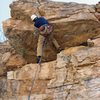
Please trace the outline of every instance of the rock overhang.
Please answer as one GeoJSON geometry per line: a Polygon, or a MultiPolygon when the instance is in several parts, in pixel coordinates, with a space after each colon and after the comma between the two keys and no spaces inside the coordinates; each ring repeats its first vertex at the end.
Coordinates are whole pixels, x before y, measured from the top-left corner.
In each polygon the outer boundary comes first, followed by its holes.
{"type": "MultiPolygon", "coordinates": [[[[35,2],[34,0],[30,2],[31,1],[23,0],[18,0],[20,1],[16,1],[10,5],[11,11],[11,18],[7,21],[5,21],[3,25],[6,36],[9,38],[10,42],[10,43],[16,50],[16,51],[25,56],[27,60],[32,59],[34,60],[28,62],[34,62],[34,61],[36,58],[37,38],[35,38],[33,34],[34,30],[33,24],[30,18],[30,17],[34,12],[35,14],[43,16],[48,19],[50,23],[54,26],[54,31],[53,33],[58,42],[61,46],[63,48],[80,45],[81,44],[84,42],[86,42],[88,38],[90,38],[94,37],[98,35],[100,30],[99,28],[100,26],[99,21],[95,16],[95,11],[96,13],[94,6],[84,5],[86,4],[68,3],[61,3],[49,1],[42,1],[38,2],[37,0],[35,2]]],[[[51,42],[49,46],[48,44],[44,50],[44,54],[43,55],[44,61],[50,61],[56,59],[57,52],[56,51],[51,42]]]]}

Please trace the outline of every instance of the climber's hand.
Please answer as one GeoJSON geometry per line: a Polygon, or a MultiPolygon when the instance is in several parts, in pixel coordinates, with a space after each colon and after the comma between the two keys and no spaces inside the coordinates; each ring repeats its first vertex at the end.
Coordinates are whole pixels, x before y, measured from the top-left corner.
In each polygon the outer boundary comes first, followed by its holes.
{"type": "Polygon", "coordinates": [[[37,64],[40,64],[41,62],[41,56],[37,56],[37,64]]]}

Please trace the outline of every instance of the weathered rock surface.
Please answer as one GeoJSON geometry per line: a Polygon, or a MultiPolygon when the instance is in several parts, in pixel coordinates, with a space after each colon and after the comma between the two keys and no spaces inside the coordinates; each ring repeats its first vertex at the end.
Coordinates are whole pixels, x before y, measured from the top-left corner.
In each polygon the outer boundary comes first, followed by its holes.
{"type": "Polygon", "coordinates": [[[10,46],[8,41],[7,41],[3,43],[0,43],[0,76],[4,75],[6,72],[6,68],[4,63],[8,60],[11,54],[10,52],[14,51],[13,50],[11,46],[10,46]],[[5,55],[5,56],[4,57],[4,55],[5,55]]]}
{"type": "MultiPolygon", "coordinates": [[[[78,46],[80,47],[73,47],[65,50],[61,52],[57,55],[57,60],[51,62],[45,63],[42,64],[39,72],[37,75],[37,79],[34,84],[32,89],[31,100],[79,100],[99,100],[100,98],[100,54],[100,47],[92,47],[90,48],[82,46],[78,46]]],[[[37,71],[37,68],[39,68],[39,65],[35,64],[28,64],[15,71],[9,71],[7,75],[8,80],[7,81],[8,86],[7,87],[7,92],[5,90],[5,95],[4,95],[6,98],[6,93],[8,96],[10,100],[11,98],[15,99],[16,98],[19,100],[27,100],[32,83],[32,78],[33,80],[37,71]]],[[[6,86],[5,84],[3,89],[2,87],[2,89],[3,91],[6,86]]],[[[0,83],[3,83],[3,81],[1,80],[2,82],[0,83]]],[[[8,99],[4,99],[7,100],[9,100],[8,99]]]]}
{"type": "Polygon", "coordinates": [[[99,12],[95,6],[91,6],[74,3],[61,3],[53,2],[45,0],[18,0],[10,5],[11,9],[11,18],[7,20],[3,23],[5,33],[9,40],[9,42],[2,44],[0,44],[0,100],[28,100],[29,93],[32,87],[32,91],[30,96],[30,100],[100,100],[100,42],[100,37],[99,12]],[[39,65],[32,63],[35,61],[36,53],[36,49],[37,39],[32,34],[34,30],[33,25],[30,19],[31,14],[35,12],[38,14],[45,16],[54,26],[55,30],[54,31],[54,35],[56,39],[57,39],[59,43],[66,50],[64,50],[58,54],[53,47],[51,43],[46,45],[43,56],[43,61],[49,61],[51,62],[46,62],[41,64],[41,68],[39,65]],[[77,46],[87,41],[88,38],[92,38],[94,43],[94,47],[77,46]],[[57,53],[57,59],[55,58],[57,53]],[[32,82],[34,82],[33,88],[32,82]],[[50,60],[56,59],[53,61],[50,60]],[[10,43],[12,46],[11,48],[10,43]]]}
{"type": "Polygon", "coordinates": [[[100,1],[97,5],[96,3],[96,10],[99,14],[100,12],[100,1]]]}
{"type": "Polygon", "coordinates": [[[21,67],[26,64],[27,64],[27,63],[23,57],[15,52],[14,48],[12,48],[8,41],[3,42],[5,43],[0,43],[0,76],[5,75],[6,75],[7,71],[9,70],[13,70],[17,68],[21,67]]]}
{"type": "Polygon", "coordinates": [[[95,9],[96,7],[96,11],[95,15],[100,21],[100,1],[97,5],[96,3],[95,9]]]}
{"type": "MultiPolygon", "coordinates": [[[[100,34],[100,23],[96,14],[95,14],[97,10],[95,10],[95,6],[85,5],[86,4],[68,3],[60,3],[54,2],[47,0],[19,0],[14,2],[10,5],[11,11],[11,18],[7,20],[3,23],[4,30],[6,35],[9,39],[10,40],[10,44],[15,48],[18,53],[22,54],[25,59],[29,62],[34,62],[36,58],[36,54],[37,40],[38,39],[33,36],[34,29],[33,24],[30,18],[30,16],[34,13],[39,14],[37,15],[45,16],[49,21],[51,23],[54,25],[54,36],[57,40],[59,44],[60,44],[62,48],[79,45],[84,42],[89,38],[95,37],[96,35],[100,34]]],[[[56,55],[57,53],[51,42],[50,41],[44,50],[43,59],[44,57],[43,61],[50,61],[56,59],[56,55]]]]}

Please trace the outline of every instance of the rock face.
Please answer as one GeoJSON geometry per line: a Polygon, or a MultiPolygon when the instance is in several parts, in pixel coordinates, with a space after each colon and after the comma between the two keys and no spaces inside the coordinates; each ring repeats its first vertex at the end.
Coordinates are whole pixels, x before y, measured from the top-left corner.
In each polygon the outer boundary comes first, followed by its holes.
{"type": "MultiPolygon", "coordinates": [[[[6,99],[6,96],[8,95],[9,99],[14,99],[16,98],[19,100],[26,100],[28,99],[29,91],[31,90],[32,82],[35,76],[35,73],[37,76],[36,80],[34,83],[33,88],[32,86],[31,99],[29,100],[79,100],[99,100],[100,98],[100,90],[99,92],[100,86],[100,46],[96,47],[92,47],[90,48],[82,46],[78,46],[80,47],[73,47],[65,50],[61,52],[57,55],[57,60],[51,62],[45,63],[42,64],[40,69],[39,65],[35,64],[28,64],[19,69],[15,71],[9,71],[7,75],[7,85],[8,83],[6,95],[1,95],[5,97],[5,100],[8,100],[8,98],[6,99]],[[39,73],[37,75],[36,73],[37,71],[37,69],[39,73]]],[[[6,87],[6,83],[3,88],[2,86],[2,90],[6,87]]],[[[5,80],[1,81],[4,82],[5,80]]]]}
{"type": "Polygon", "coordinates": [[[2,44],[0,42],[0,100],[100,100],[100,35],[99,31],[100,27],[99,14],[99,4],[95,6],[91,6],[74,3],[61,3],[53,2],[45,0],[17,0],[10,5],[11,9],[11,18],[7,20],[3,23],[5,33],[9,40],[9,41],[2,44]],[[32,34],[34,30],[33,28],[33,24],[31,21],[30,17],[32,13],[36,13],[39,15],[45,16],[54,26],[55,30],[54,31],[54,35],[57,40],[61,46],[61,47],[66,48],[58,54],[52,45],[50,40],[44,49],[43,59],[44,63],[40,65],[33,63],[34,61],[35,63],[37,38],[32,34]],[[79,45],[87,41],[87,39],[91,42],[93,41],[95,46],[92,47],[79,45]],[[88,38],[92,38],[94,40],[88,39],[88,38]],[[47,63],[46,61],[51,61],[47,63]],[[56,56],[57,53],[57,58],[56,56]]]}
{"type": "Polygon", "coordinates": [[[8,41],[3,42],[5,43],[0,43],[0,76],[6,75],[8,70],[14,70],[14,68],[17,69],[15,68],[21,67],[27,63],[23,57],[15,52],[14,48],[12,48],[8,41]]]}
{"type": "Polygon", "coordinates": [[[6,68],[4,63],[8,60],[11,55],[10,51],[11,53],[12,51],[12,49],[7,40],[6,42],[2,43],[0,43],[0,76],[4,75],[6,72],[6,68]],[[5,56],[4,57],[4,55],[5,55],[5,56]]]}
{"type": "MultiPolygon", "coordinates": [[[[33,13],[36,13],[38,15],[43,16],[48,19],[50,23],[54,26],[54,31],[53,33],[58,42],[61,46],[63,48],[67,47],[80,45],[81,43],[86,42],[87,39],[90,38],[94,37],[100,33],[100,25],[99,18],[97,13],[99,13],[98,10],[95,10],[95,6],[89,6],[84,4],[70,3],[60,3],[54,2],[47,0],[16,0],[18,1],[14,1],[10,6],[11,10],[11,18],[7,20],[3,23],[4,30],[6,35],[9,39],[10,43],[15,49],[19,54],[24,55],[22,56],[26,59],[28,63],[31,62],[35,62],[36,56],[37,38],[35,38],[33,34],[34,30],[34,27],[30,17],[33,13]]],[[[50,61],[56,59],[56,55],[57,53],[51,42],[49,41],[44,50],[43,59],[44,57],[43,61],[50,61]]]]}

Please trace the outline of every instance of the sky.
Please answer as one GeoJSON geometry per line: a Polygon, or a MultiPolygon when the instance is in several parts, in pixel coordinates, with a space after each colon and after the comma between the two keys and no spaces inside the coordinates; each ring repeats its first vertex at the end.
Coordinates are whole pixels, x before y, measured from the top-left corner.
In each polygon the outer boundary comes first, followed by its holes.
{"type": "MultiPolygon", "coordinates": [[[[14,0],[0,0],[0,42],[2,42],[6,40],[6,39],[3,33],[2,25],[2,21],[6,20],[6,19],[10,18],[10,13],[9,4],[14,0]]],[[[99,0],[51,0],[53,1],[66,2],[75,2],[80,3],[91,4],[95,4],[99,2],[99,0]]]]}
{"type": "Polygon", "coordinates": [[[3,21],[9,18],[10,17],[10,13],[9,4],[13,1],[11,0],[0,0],[0,42],[2,42],[6,40],[6,39],[3,33],[2,25],[2,21],[3,21]]]}
{"type": "Polygon", "coordinates": [[[80,3],[91,4],[95,4],[99,2],[100,0],[51,0],[54,1],[58,1],[63,2],[61,1],[66,2],[75,2],[80,3]]]}

